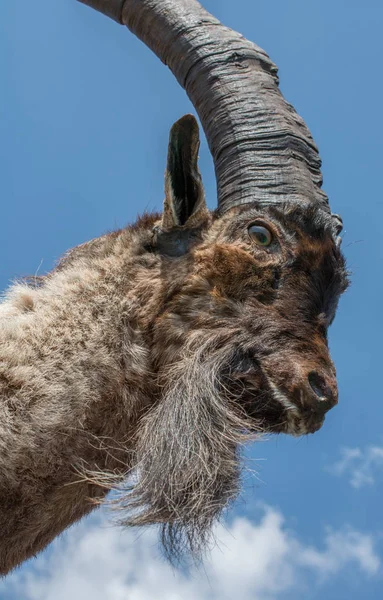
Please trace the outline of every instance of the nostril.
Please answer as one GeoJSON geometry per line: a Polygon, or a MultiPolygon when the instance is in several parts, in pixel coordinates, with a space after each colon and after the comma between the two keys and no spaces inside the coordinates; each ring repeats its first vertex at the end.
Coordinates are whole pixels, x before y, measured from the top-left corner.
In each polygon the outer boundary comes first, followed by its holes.
{"type": "Polygon", "coordinates": [[[334,394],[332,390],[323,377],[314,371],[311,371],[308,376],[308,380],[311,388],[319,400],[334,403],[334,394]]]}

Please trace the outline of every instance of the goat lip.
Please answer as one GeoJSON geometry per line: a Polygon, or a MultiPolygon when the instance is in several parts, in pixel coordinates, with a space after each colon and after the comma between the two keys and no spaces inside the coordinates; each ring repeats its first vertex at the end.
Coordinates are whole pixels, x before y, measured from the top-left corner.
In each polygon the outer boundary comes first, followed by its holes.
{"type": "Polygon", "coordinates": [[[295,437],[299,437],[303,435],[312,434],[318,431],[322,426],[324,422],[325,418],[307,418],[307,415],[299,413],[299,416],[291,417],[290,414],[285,427],[284,432],[291,435],[295,437]]]}
{"type": "Polygon", "coordinates": [[[324,422],[325,418],[323,416],[322,418],[314,420],[309,420],[306,425],[308,434],[309,433],[314,433],[318,431],[322,426],[324,422]]]}
{"type": "Polygon", "coordinates": [[[293,419],[299,432],[298,435],[305,434],[311,434],[317,432],[322,426],[325,420],[325,411],[319,410],[313,407],[302,408],[301,406],[297,406],[295,414],[293,419]]]}
{"type": "Polygon", "coordinates": [[[318,402],[312,403],[309,399],[305,397],[307,404],[303,402],[303,390],[300,394],[300,400],[299,404],[294,401],[275,384],[268,377],[268,382],[273,393],[274,398],[283,408],[286,419],[286,423],[283,429],[285,433],[297,436],[314,433],[320,429],[324,423],[326,411],[318,410],[318,402]]]}

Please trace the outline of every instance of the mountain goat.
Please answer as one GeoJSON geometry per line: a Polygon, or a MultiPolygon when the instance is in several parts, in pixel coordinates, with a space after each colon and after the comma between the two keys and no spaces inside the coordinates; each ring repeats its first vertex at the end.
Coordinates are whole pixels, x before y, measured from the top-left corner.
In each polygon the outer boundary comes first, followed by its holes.
{"type": "Polygon", "coordinates": [[[44,548],[54,537],[97,505],[111,488],[119,488],[118,505],[125,510],[123,520],[128,525],[161,523],[163,544],[171,557],[185,548],[197,553],[206,541],[211,525],[238,492],[240,469],[239,445],[259,432],[310,434],[321,428],[326,412],[337,403],[336,377],[327,346],[327,330],[334,317],[339,297],[348,284],[340,243],[341,218],[332,214],[321,186],[320,162],[315,144],[302,120],[279,93],[276,67],[262,49],[222,25],[193,0],[83,0],[126,25],[160,56],[185,88],[200,117],[214,159],[218,189],[218,208],[212,212],[207,209],[198,164],[199,133],[196,119],[189,114],[176,122],[170,133],[163,214],[146,214],[132,225],[71,249],[51,273],[10,287],[0,308],[0,572],[4,573],[44,548]]]}

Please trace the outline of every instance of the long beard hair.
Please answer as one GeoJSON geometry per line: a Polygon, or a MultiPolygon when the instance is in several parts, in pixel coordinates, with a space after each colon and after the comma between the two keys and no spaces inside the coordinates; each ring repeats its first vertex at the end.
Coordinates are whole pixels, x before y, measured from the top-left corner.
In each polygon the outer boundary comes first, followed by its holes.
{"type": "Polygon", "coordinates": [[[185,351],[183,357],[166,373],[165,384],[161,397],[154,407],[141,419],[136,438],[133,483],[129,486],[120,486],[116,505],[128,515],[119,521],[124,525],[131,526],[145,525],[157,523],[161,524],[161,537],[165,553],[172,562],[177,562],[187,555],[199,560],[209,541],[213,523],[219,518],[224,508],[236,498],[240,487],[241,460],[240,449],[243,442],[255,437],[255,427],[221,382],[220,373],[223,364],[229,364],[233,351],[233,345],[228,343],[227,334],[223,334],[226,338],[205,341],[195,340],[194,348],[185,351]]]}

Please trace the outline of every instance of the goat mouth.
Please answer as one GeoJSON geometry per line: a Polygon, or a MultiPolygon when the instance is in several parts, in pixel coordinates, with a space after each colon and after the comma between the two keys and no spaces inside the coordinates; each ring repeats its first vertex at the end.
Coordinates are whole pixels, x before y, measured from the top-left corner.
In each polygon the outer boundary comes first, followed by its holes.
{"type": "Polygon", "coordinates": [[[281,431],[290,435],[297,437],[318,431],[323,425],[325,418],[324,414],[318,414],[317,412],[313,411],[302,410],[294,403],[268,378],[268,382],[274,398],[284,409],[285,420],[283,424],[284,426],[281,431]]]}
{"type": "Polygon", "coordinates": [[[314,409],[314,404],[310,397],[309,390],[305,391],[304,386],[300,389],[296,388],[294,394],[299,396],[290,399],[291,395],[274,383],[270,375],[250,353],[238,351],[234,360],[231,364],[221,371],[221,382],[225,391],[229,393],[234,402],[239,404],[254,424],[254,430],[277,434],[284,433],[297,437],[318,431],[322,426],[325,418],[324,413],[314,409]]]}

